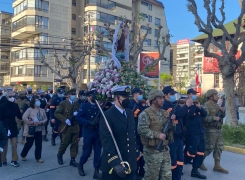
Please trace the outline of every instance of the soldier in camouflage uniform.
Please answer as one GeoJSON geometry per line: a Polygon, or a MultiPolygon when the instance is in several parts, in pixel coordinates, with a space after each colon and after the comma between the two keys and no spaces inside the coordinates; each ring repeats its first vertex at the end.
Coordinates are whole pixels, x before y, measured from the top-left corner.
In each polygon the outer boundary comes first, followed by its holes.
{"type": "MultiPolygon", "coordinates": [[[[161,109],[164,101],[164,96],[162,91],[156,90],[152,90],[148,96],[151,106],[147,109],[142,112],[139,116],[138,127],[138,132],[140,136],[142,143],[145,146],[143,151],[145,160],[145,173],[144,180],[172,180],[171,164],[170,155],[168,145],[168,141],[165,134],[161,133],[163,127],[167,121],[169,115],[167,111],[161,109]],[[159,152],[156,148],[157,145],[160,140],[163,140],[163,152],[159,152]]],[[[176,119],[173,116],[172,119],[176,119]]]]}
{"type": "MultiPolygon", "coordinates": [[[[208,114],[206,118],[204,123],[206,130],[205,136],[206,146],[205,154],[204,156],[206,157],[211,153],[213,152],[213,156],[215,161],[215,165],[214,166],[213,171],[215,171],[223,173],[228,173],[228,171],[222,168],[220,165],[221,154],[224,147],[223,143],[222,130],[222,119],[216,115],[219,110],[220,109],[224,114],[225,112],[225,108],[223,107],[219,107],[218,103],[217,105],[218,99],[218,93],[215,89],[211,89],[207,91],[206,96],[208,100],[205,104],[205,106],[204,107],[208,114]]],[[[205,170],[207,170],[203,163],[200,169],[205,170]]],[[[225,116],[223,113],[223,117],[225,116]]]]}
{"type": "MultiPolygon", "coordinates": [[[[24,112],[23,108],[25,105],[27,101],[26,97],[24,96],[26,95],[25,91],[20,91],[19,94],[19,98],[14,102],[17,103],[21,113],[22,113],[23,116],[24,112]]],[[[16,117],[17,126],[19,131],[21,130],[21,127],[24,128],[22,119],[19,119],[16,117]]],[[[24,136],[22,134],[22,139],[21,143],[24,144],[25,144],[26,141],[24,136]]],[[[23,130],[24,132],[24,129],[23,130]]]]}

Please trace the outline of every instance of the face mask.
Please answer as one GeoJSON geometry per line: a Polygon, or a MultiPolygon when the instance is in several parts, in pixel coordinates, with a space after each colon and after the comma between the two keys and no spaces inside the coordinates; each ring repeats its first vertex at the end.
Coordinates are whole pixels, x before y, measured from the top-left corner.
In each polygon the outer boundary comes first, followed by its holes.
{"type": "Polygon", "coordinates": [[[138,95],[138,98],[136,98],[140,101],[143,100],[143,95],[138,95]]]}
{"type": "Polygon", "coordinates": [[[82,100],[86,100],[88,98],[86,96],[82,96],[82,100]]]}
{"type": "Polygon", "coordinates": [[[0,92],[0,96],[4,95],[2,94],[4,93],[0,92]]]}
{"type": "Polygon", "coordinates": [[[53,94],[53,91],[51,89],[50,94],[53,94]]]}
{"type": "Polygon", "coordinates": [[[176,101],[176,99],[175,95],[171,95],[170,98],[170,102],[172,102],[176,101]]]}
{"type": "Polygon", "coordinates": [[[192,95],[192,99],[193,101],[197,100],[197,96],[196,95],[192,95]]]}
{"type": "Polygon", "coordinates": [[[70,98],[71,101],[74,101],[76,99],[76,95],[71,95],[70,98]]]}
{"type": "Polygon", "coordinates": [[[121,106],[122,104],[122,107],[126,109],[127,108],[129,107],[130,102],[129,98],[127,98],[123,100],[121,106]]]}
{"type": "Polygon", "coordinates": [[[97,96],[92,96],[91,100],[94,104],[95,103],[96,97],[97,96]]]}
{"type": "Polygon", "coordinates": [[[41,98],[44,98],[44,95],[40,95],[41,98]]]}
{"type": "Polygon", "coordinates": [[[41,104],[40,101],[36,101],[35,104],[37,107],[40,107],[41,104]]]}
{"type": "Polygon", "coordinates": [[[28,94],[31,95],[32,93],[32,91],[28,91],[28,94]]]}
{"type": "Polygon", "coordinates": [[[59,99],[60,98],[63,98],[64,96],[64,94],[58,94],[59,99]]]}
{"type": "Polygon", "coordinates": [[[15,100],[15,98],[13,97],[7,99],[11,102],[14,102],[15,100]]]}

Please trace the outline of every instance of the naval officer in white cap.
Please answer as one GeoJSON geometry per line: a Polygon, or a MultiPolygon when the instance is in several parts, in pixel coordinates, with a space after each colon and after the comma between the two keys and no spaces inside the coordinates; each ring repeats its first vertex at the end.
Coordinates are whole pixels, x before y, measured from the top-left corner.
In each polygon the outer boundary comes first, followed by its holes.
{"type": "Polygon", "coordinates": [[[135,173],[137,166],[137,157],[138,149],[136,148],[135,137],[135,125],[133,113],[128,107],[130,102],[129,97],[131,93],[131,86],[118,86],[112,89],[112,93],[114,96],[114,105],[110,109],[105,112],[105,116],[109,124],[114,136],[123,160],[129,163],[131,170],[131,174],[126,174],[126,171],[130,168],[127,168],[121,165],[121,160],[120,160],[112,138],[107,126],[103,117],[101,118],[99,126],[99,132],[102,145],[103,149],[100,165],[100,169],[102,172],[102,180],[116,180],[120,179],[129,180],[135,180],[135,173]]]}

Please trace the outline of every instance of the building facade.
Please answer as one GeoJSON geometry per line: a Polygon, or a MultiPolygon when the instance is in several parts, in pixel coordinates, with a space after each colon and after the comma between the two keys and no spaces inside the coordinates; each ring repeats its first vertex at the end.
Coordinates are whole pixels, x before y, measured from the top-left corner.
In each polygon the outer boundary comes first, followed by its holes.
{"type": "Polygon", "coordinates": [[[11,13],[0,11],[0,86],[2,86],[5,84],[10,84],[9,74],[10,62],[10,52],[11,46],[10,48],[11,40],[11,19],[13,15],[12,13],[11,13]]]}
{"type": "MultiPolygon", "coordinates": [[[[20,84],[24,86],[29,85],[35,86],[39,88],[43,85],[49,86],[53,84],[54,79],[60,79],[55,75],[45,66],[40,62],[41,56],[43,54],[51,67],[55,67],[54,49],[53,46],[57,49],[59,58],[64,54],[62,47],[71,40],[76,41],[83,41],[85,35],[90,32],[104,32],[103,46],[110,52],[112,47],[112,43],[108,38],[108,33],[103,23],[110,23],[113,30],[124,17],[131,21],[133,17],[140,13],[147,19],[147,22],[142,22],[142,32],[148,21],[152,29],[145,41],[143,50],[148,51],[157,51],[156,46],[157,25],[163,25],[163,34],[166,34],[168,30],[164,13],[164,8],[163,4],[155,0],[144,0],[146,1],[135,0],[131,1],[119,0],[109,1],[111,0],[68,0],[37,0],[14,0],[12,6],[14,10],[11,27],[11,37],[12,41],[10,71],[9,77],[10,83],[5,85],[13,85],[20,84]],[[40,53],[39,41],[41,43],[42,51],[40,53]]],[[[90,55],[86,57],[85,63],[81,71],[81,87],[85,88],[88,81],[92,81],[96,72],[97,67],[96,63],[104,61],[108,59],[106,56],[102,55],[95,50],[90,55]]],[[[169,60],[169,50],[167,50],[166,56],[169,60]]]]}

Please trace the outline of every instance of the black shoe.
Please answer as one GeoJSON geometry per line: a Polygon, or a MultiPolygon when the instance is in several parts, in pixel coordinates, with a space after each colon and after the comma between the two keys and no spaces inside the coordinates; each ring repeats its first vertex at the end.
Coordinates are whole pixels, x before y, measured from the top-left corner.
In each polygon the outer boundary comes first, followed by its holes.
{"type": "Polygon", "coordinates": [[[85,176],[84,169],[83,170],[83,165],[78,164],[78,171],[80,176],[85,176]]]}
{"type": "Polygon", "coordinates": [[[15,167],[18,167],[19,165],[20,164],[16,161],[11,161],[11,165],[15,167]]]}
{"type": "Polygon", "coordinates": [[[193,168],[191,172],[191,177],[193,177],[201,179],[206,179],[207,177],[201,174],[200,173],[198,170],[199,169],[193,168]]]}
{"type": "Polygon", "coordinates": [[[63,156],[59,154],[57,154],[57,160],[60,165],[64,164],[63,163],[63,156]]]}
{"type": "Polygon", "coordinates": [[[51,142],[52,146],[56,146],[55,139],[53,138],[51,138],[51,142]]]}
{"type": "Polygon", "coordinates": [[[43,141],[49,141],[46,136],[47,135],[43,136],[43,141]]]}
{"type": "Polygon", "coordinates": [[[71,158],[70,163],[71,166],[77,167],[78,165],[75,160],[75,158],[71,158]]]}
{"type": "Polygon", "coordinates": [[[101,174],[99,173],[99,169],[97,168],[95,168],[94,175],[93,174],[93,179],[101,179],[101,174]]]}

